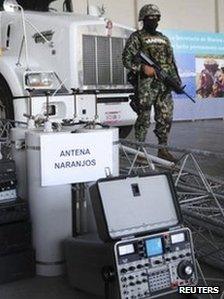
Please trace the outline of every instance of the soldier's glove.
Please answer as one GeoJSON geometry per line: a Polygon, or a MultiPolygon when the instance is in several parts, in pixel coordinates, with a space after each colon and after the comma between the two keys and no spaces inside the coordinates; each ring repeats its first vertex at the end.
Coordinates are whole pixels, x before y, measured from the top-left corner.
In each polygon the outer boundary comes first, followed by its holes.
{"type": "Polygon", "coordinates": [[[131,102],[130,100],[130,105],[133,111],[139,115],[140,113],[138,97],[137,99],[136,95],[132,95],[130,96],[131,102]]]}
{"type": "Polygon", "coordinates": [[[133,111],[139,115],[140,113],[139,105],[138,104],[135,100],[131,100],[130,105],[133,111]]]}
{"type": "Polygon", "coordinates": [[[156,73],[154,68],[148,65],[143,64],[142,67],[142,72],[148,77],[152,77],[156,76],[156,73]]]}
{"type": "Polygon", "coordinates": [[[175,92],[178,94],[183,94],[183,88],[186,86],[182,86],[180,81],[179,83],[178,81],[177,87],[176,85],[175,92]]]}
{"type": "Polygon", "coordinates": [[[130,96],[131,102],[130,100],[130,105],[134,112],[138,115],[145,111],[149,110],[150,108],[147,102],[143,100],[139,100],[137,96],[136,95],[132,95],[130,96]]]}

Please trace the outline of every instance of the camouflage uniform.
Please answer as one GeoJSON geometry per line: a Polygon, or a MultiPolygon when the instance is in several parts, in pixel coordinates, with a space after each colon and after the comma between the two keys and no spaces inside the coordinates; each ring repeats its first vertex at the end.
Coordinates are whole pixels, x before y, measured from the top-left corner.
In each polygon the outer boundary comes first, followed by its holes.
{"type": "Polygon", "coordinates": [[[141,63],[135,60],[135,56],[140,50],[154,58],[169,75],[174,78],[180,80],[175,63],[172,48],[169,39],[161,33],[157,31],[153,34],[148,33],[144,28],[131,34],[125,46],[122,56],[124,67],[138,75],[137,95],[140,106],[140,110],[135,126],[135,136],[138,141],[144,142],[150,123],[150,114],[152,105],[154,106],[156,126],[154,132],[157,137],[160,144],[167,144],[168,135],[171,128],[173,112],[173,102],[170,90],[160,81],[155,77],[146,77],[141,70],[141,63]]]}

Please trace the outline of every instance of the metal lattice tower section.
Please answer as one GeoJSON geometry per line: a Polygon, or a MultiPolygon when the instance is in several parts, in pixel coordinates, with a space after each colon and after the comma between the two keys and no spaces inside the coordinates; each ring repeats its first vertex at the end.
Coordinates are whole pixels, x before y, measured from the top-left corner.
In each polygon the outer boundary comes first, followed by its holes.
{"type": "Polygon", "coordinates": [[[182,155],[177,164],[171,163],[156,157],[150,154],[150,150],[159,148],[158,145],[143,143],[137,143],[129,142],[125,140],[121,140],[120,148],[121,156],[121,173],[126,174],[132,173],[137,174],[145,173],[153,171],[170,171],[172,174],[185,224],[193,230],[194,243],[198,259],[218,268],[223,271],[224,267],[224,181],[207,175],[202,170],[203,158],[212,157],[219,159],[223,159],[224,155],[205,151],[193,150],[185,150],[171,147],[167,148],[182,155]],[[145,162],[142,166],[137,162],[139,157],[145,158],[145,162]]]}

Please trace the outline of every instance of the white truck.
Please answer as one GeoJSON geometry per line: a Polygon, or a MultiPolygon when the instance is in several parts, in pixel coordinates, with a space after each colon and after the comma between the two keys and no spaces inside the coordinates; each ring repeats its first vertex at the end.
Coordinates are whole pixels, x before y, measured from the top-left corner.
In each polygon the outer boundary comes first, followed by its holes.
{"type": "Polygon", "coordinates": [[[136,119],[136,115],[129,106],[130,96],[133,91],[126,78],[126,71],[123,67],[121,57],[122,50],[127,39],[132,31],[126,27],[114,24],[109,20],[89,15],[80,15],[72,12],[72,1],[59,1],[5,0],[0,2],[1,7],[0,16],[0,118],[7,118],[19,121],[28,121],[24,114],[35,116],[47,114],[51,122],[60,122],[64,120],[79,121],[95,121],[107,125],[118,126],[122,137],[126,136],[130,131],[136,119]]]}

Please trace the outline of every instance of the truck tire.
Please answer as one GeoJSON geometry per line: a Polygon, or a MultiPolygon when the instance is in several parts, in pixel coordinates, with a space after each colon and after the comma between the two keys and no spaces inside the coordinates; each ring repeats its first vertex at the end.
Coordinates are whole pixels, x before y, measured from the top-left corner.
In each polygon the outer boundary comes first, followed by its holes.
{"type": "Polygon", "coordinates": [[[13,96],[9,87],[3,76],[0,73],[0,119],[14,119],[13,102],[13,96]]]}
{"type": "Polygon", "coordinates": [[[120,126],[119,129],[119,137],[121,138],[125,138],[129,135],[132,130],[133,126],[132,125],[129,125],[125,126],[120,126]]]}

